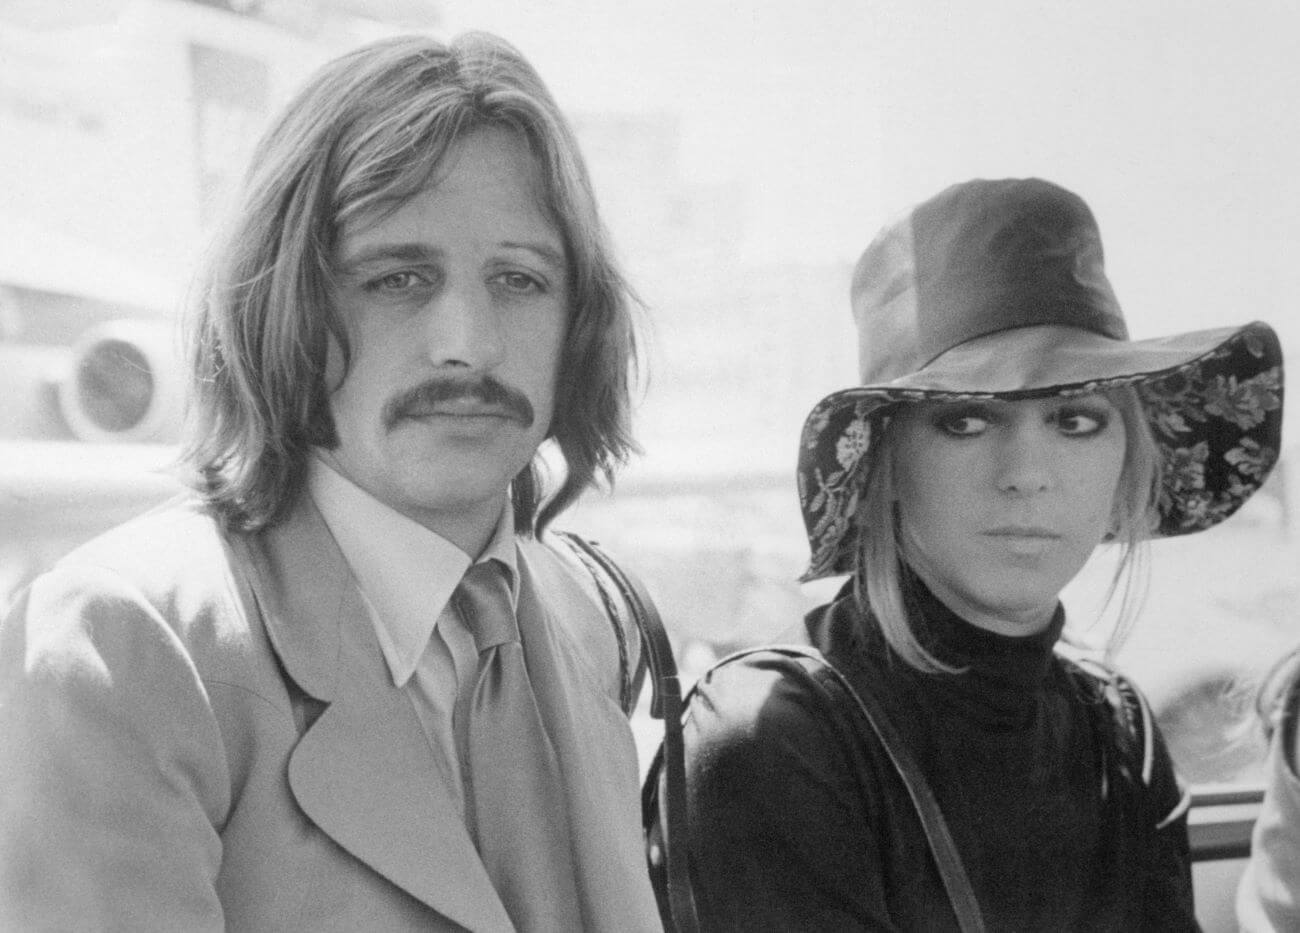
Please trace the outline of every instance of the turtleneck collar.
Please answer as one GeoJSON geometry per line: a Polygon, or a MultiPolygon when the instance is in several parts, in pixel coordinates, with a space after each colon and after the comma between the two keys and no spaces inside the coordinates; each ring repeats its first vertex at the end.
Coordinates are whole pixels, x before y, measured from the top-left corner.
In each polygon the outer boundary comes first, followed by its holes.
{"type": "Polygon", "coordinates": [[[1059,638],[1065,622],[1064,609],[1059,603],[1049,625],[1040,632],[1023,636],[1013,636],[996,633],[967,622],[943,603],[913,574],[904,577],[909,609],[918,639],[939,660],[962,671],[956,677],[970,686],[983,685],[995,692],[1033,690],[1042,684],[1050,668],[1054,647],[1059,638]]]}

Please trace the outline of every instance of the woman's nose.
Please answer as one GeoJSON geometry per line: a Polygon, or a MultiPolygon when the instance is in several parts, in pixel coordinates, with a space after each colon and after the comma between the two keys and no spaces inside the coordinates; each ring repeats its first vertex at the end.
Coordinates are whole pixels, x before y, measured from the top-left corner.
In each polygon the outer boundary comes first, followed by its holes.
{"type": "Polygon", "coordinates": [[[1053,460],[1053,449],[1047,438],[1042,437],[1040,432],[1026,426],[1022,426],[1008,432],[998,452],[997,485],[1001,491],[1017,495],[1032,495],[1047,490],[1053,483],[1056,465],[1053,460]]]}

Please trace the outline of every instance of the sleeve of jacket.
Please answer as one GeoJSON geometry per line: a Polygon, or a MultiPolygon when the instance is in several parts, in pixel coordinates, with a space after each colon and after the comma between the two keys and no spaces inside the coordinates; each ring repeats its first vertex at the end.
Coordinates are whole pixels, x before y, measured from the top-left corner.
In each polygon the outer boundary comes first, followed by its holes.
{"type": "Polygon", "coordinates": [[[224,920],[215,887],[223,850],[218,832],[230,805],[230,782],[219,729],[202,682],[184,644],[160,612],[119,576],[99,568],[67,564],[35,581],[0,626],[0,890],[0,929],[221,930],[224,920]]]}
{"type": "Polygon", "coordinates": [[[857,775],[846,749],[851,738],[836,728],[839,720],[820,706],[826,693],[809,685],[805,671],[792,661],[752,658],[715,669],[697,688],[685,729],[693,882],[703,929],[741,931],[892,930],[882,896],[882,870],[857,775]]]}

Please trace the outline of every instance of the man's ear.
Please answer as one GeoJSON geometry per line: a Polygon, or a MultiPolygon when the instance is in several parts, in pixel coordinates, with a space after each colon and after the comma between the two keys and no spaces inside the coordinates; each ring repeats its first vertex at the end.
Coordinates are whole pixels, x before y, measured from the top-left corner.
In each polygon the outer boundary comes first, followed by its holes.
{"type": "Polygon", "coordinates": [[[350,353],[348,348],[337,338],[332,329],[327,328],[324,335],[325,351],[323,384],[327,395],[331,395],[340,388],[347,374],[350,353]]]}

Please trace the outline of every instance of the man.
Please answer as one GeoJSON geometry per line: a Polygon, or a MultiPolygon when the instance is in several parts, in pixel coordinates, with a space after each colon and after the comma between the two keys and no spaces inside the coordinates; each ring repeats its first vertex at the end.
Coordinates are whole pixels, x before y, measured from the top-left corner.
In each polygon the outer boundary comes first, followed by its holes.
{"type": "Polygon", "coordinates": [[[0,632],[0,928],[172,930],[647,930],[660,926],[641,855],[635,750],[619,701],[636,648],[635,632],[608,614],[595,578],[545,525],[631,450],[627,402],[635,348],[625,285],[612,261],[575,139],[538,76],[510,45],[474,34],[447,45],[416,36],[373,44],[325,66],[287,108],[256,149],[241,201],[202,280],[188,342],[195,373],[185,460],[197,491],[80,548],[30,587],[0,632]],[[538,472],[538,446],[550,439],[564,456],[565,478],[547,499],[538,472]]]}

